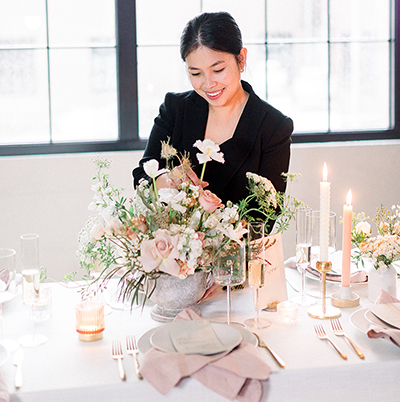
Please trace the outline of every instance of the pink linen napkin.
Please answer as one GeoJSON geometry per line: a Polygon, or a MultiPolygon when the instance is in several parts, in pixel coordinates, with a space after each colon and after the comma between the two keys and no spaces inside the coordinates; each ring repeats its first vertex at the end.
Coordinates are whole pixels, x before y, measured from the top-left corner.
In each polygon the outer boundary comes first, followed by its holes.
{"type": "MultiPolygon", "coordinates": [[[[367,332],[368,338],[382,338],[387,339],[393,342],[396,346],[400,347],[400,330],[393,328],[383,328],[379,326],[375,325],[371,325],[367,332]]],[[[385,291],[381,289],[381,293],[376,302],[376,304],[391,303],[399,303],[400,301],[385,291]]]]}
{"type": "Polygon", "coordinates": [[[6,385],[1,375],[0,376],[0,402],[10,402],[10,399],[8,390],[6,385]]]}
{"type": "MultiPolygon", "coordinates": [[[[258,402],[262,395],[262,386],[261,381],[268,379],[271,369],[260,356],[257,348],[253,345],[241,343],[236,349],[216,355],[207,356],[199,355],[188,355],[165,353],[153,348],[146,353],[141,366],[141,375],[162,394],[166,394],[171,388],[178,384],[181,379],[190,376],[215,392],[231,400],[235,399],[241,402],[258,402]]],[[[201,319],[192,309],[186,309],[176,317],[176,321],[201,319]]]]}

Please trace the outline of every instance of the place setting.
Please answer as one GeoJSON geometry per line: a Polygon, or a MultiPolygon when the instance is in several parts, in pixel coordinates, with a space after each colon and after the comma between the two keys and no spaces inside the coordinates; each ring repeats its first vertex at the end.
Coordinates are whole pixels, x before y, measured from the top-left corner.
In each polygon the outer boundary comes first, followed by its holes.
{"type": "Polygon", "coordinates": [[[190,376],[221,395],[231,398],[240,395],[242,388],[246,382],[247,387],[254,388],[253,392],[259,392],[255,382],[266,380],[271,372],[271,368],[257,351],[258,340],[251,332],[242,327],[233,326],[223,323],[212,322],[202,319],[192,310],[188,309],[180,313],[173,322],[162,325],[145,333],[138,341],[138,349],[142,354],[140,374],[155,387],[160,393],[165,394],[183,378],[190,376]],[[222,374],[230,386],[224,386],[225,382],[221,383],[216,378],[222,374]],[[158,376],[159,371],[166,374],[162,376],[158,376]],[[238,361],[243,361],[240,365],[234,364],[238,361]]]}
{"type": "Polygon", "coordinates": [[[372,339],[384,338],[389,340],[396,345],[400,347],[400,300],[399,300],[383,290],[374,304],[370,303],[365,307],[360,308],[351,315],[350,320],[354,327],[365,334],[372,339]]]}

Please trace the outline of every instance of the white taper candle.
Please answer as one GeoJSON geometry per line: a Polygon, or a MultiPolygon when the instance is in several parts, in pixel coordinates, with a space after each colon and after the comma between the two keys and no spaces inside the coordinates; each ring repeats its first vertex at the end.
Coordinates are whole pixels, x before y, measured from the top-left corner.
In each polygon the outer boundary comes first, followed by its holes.
{"type": "Polygon", "coordinates": [[[320,184],[320,262],[327,262],[328,260],[329,231],[329,225],[330,203],[330,184],[327,180],[327,166],[324,162],[323,173],[323,180],[320,184]]]}

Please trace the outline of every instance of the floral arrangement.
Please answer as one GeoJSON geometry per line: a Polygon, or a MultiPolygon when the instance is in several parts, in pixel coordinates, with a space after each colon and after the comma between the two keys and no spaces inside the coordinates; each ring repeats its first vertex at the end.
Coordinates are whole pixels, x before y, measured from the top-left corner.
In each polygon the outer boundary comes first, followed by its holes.
{"type": "MultiPolygon", "coordinates": [[[[79,250],[80,266],[86,270],[86,279],[92,279],[91,284],[97,283],[97,287],[105,287],[109,279],[118,275],[123,301],[131,299],[132,304],[139,301],[139,289],[143,290],[145,295],[144,303],[154,289],[154,283],[160,275],[167,274],[183,279],[201,269],[206,270],[211,268],[214,255],[237,244],[244,245],[244,236],[247,232],[246,219],[250,219],[248,205],[251,199],[256,199],[260,205],[259,209],[266,221],[286,221],[278,226],[283,229],[294,214],[300,202],[277,192],[270,181],[254,174],[248,173],[250,196],[238,205],[228,202],[225,206],[216,195],[204,188],[208,184],[203,182],[204,171],[207,161],[214,160],[224,164],[223,154],[219,150],[219,146],[206,139],[193,144],[202,152],[197,154],[198,161],[204,165],[200,180],[191,169],[187,155],[178,156],[176,150],[167,142],[162,144],[161,157],[166,160],[166,169],[159,169],[158,160],[150,160],[143,165],[145,172],[152,179],[150,183],[143,179],[136,189],[131,199],[122,198],[122,189],[116,189],[110,184],[108,175],[103,171],[110,166],[110,161],[100,158],[95,159],[98,170],[94,179],[96,183],[91,187],[95,192],[94,201],[89,205],[89,209],[98,214],[89,219],[79,235],[79,250]],[[157,188],[156,178],[167,172],[169,188],[157,188]],[[179,166],[173,167],[170,160],[177,157],[179,161],[179,166]],[[284,212],[278,216],[277,209],[284,212]]],[[[297,175],[289,175],[291,181],[297,175]]]]}
{"type": "Polygon", "coordinates": [[[371,225],[367,222],[367,218],[363,212],[357,215],[353,214],[352,237],[352,242],[360,249],[355,255],[356,262],[362,261],[363,256],[369,257],[372,261],[376,269],[385,269],[393,262],[400,259],[400,205],[393,205],[391,211],[387,210],[381,205],[377,210],[373,220],[377,229],[377,235],[372,237],[371,225]]]}

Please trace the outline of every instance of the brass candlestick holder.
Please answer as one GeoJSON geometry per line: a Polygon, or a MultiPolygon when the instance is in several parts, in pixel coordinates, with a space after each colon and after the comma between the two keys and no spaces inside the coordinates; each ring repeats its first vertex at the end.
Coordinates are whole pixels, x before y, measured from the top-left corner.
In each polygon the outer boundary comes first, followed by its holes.
{"type": "Polygon", "coordinates": [[[318,261],[316,264],[317,269],[322,275],[322,306],[315,306],[311,307],[308,311],[308,315],[313,318],[322,319],[330,319],[337,318],[341,315],[341,311],[337,308],[332,306],[326,306],[326,274],[331,271],[332,267],[332,262],[322,262],[318,261]]]}

